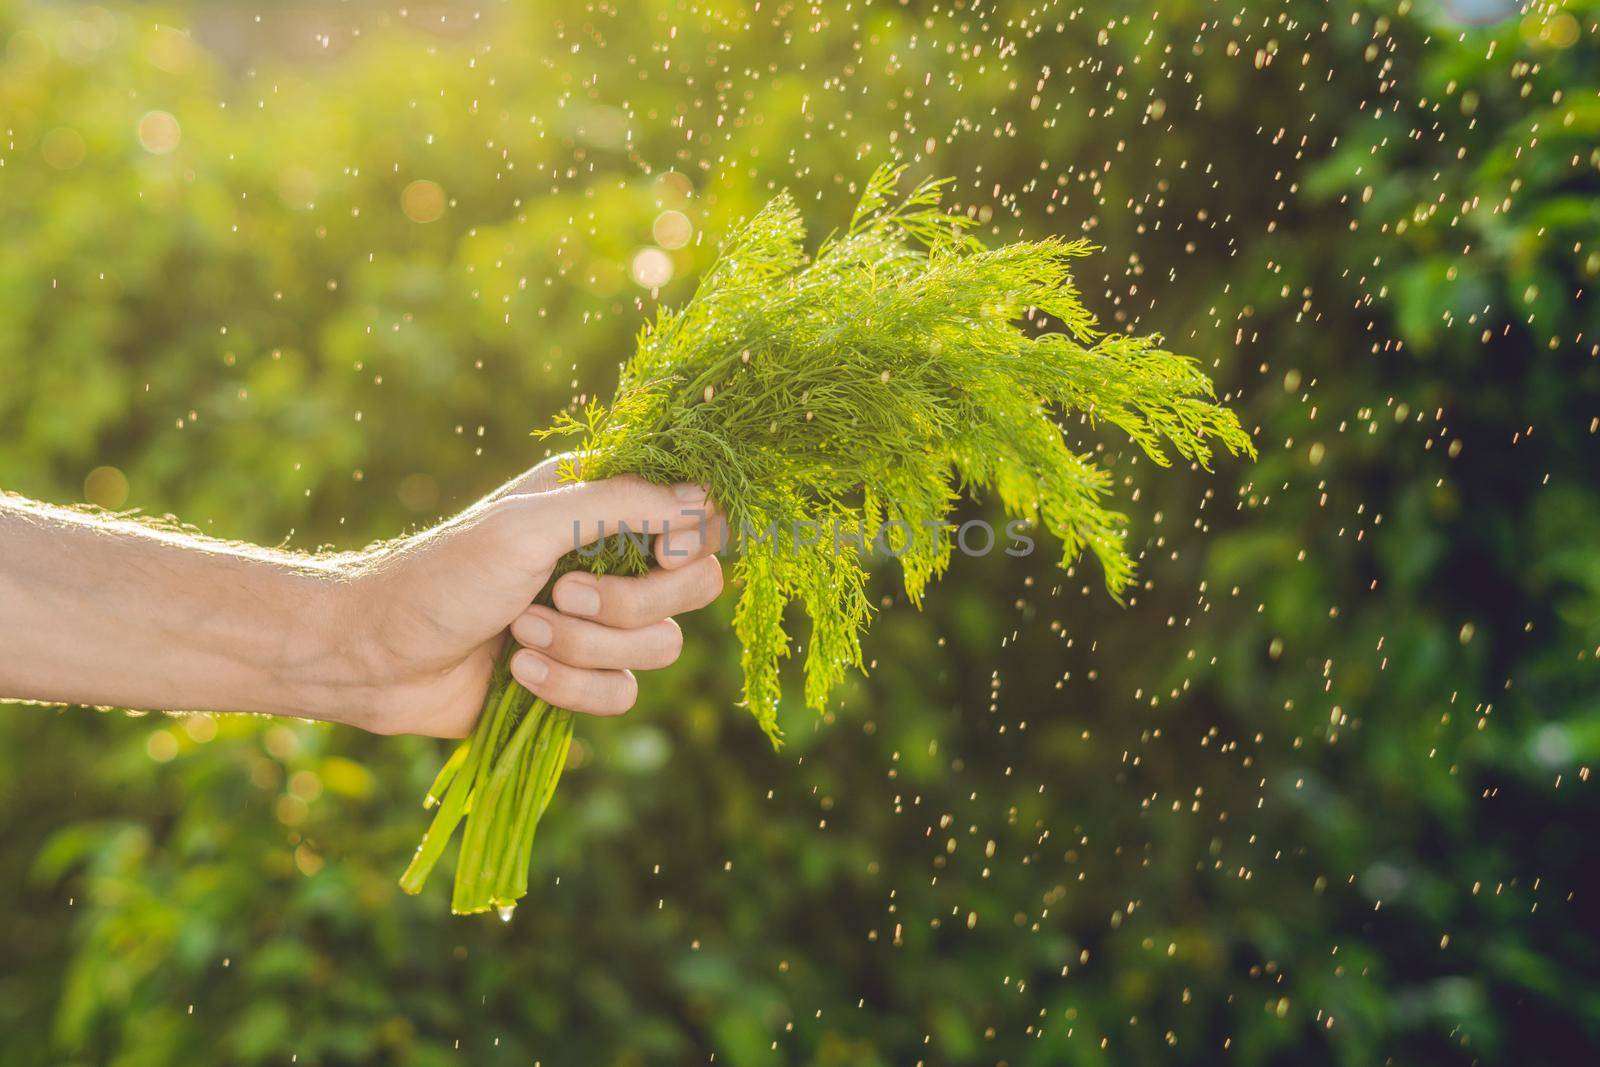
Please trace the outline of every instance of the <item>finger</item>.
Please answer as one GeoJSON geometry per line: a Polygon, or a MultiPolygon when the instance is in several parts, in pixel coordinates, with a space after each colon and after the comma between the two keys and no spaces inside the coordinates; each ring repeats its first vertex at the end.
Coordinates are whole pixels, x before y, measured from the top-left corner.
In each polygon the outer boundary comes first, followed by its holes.
{"type": "Polygon", "coordinates": [[[659,669],[675,662],[682,650],[683,636],[679,625],[669,618],[638,629],[621,629],[567,615],[543,606],[535,606],[512,623],[512,635],[522,646],[535,649],[553,659],[574,667],[612,669],[659,669]]]}
{"type": "Polygon", "coordinates": [[[726,547],[729,525],[724,514],[715,505],[708,502],[688,524],[671,524],[655,539],[654,556],[662,567],[669,570],[681,568],[696,560],[720,551],[726,547]]]}
{"type": "Polygon", "coordinates": [[[524,648],[512,655],[510,666],[513,677],[532,693],[555,706],[594,715],[619,715],[631,708],[637,697],[637,683],[632,674],[624,670],[593,670],[574,667],[551,659],[543,654],[524,648]]]}
{"type": "Polygon", "coordinates": [[[571,572],[559,579],[552,588],[554,606],[563,613],[590,619],[613,627],[636,629],[674,615],[704,607],[719,595],[723,587],[722,567],[715,556],[708,556],[675,570],[656,569],[637,577],[597,576],[582,572],[571,572]]]}
{"type": "Polygon", "coordinates": [[[637,535],[657,534],[671,526],[691,528],[706,509],[706,489],[693,484],[657,485],[634,476],[620,476],[599,481],[575,483],[522,498],[528,503],[529,536],[543,540],[550,549],[564,551],[587,545],[609,535],[627,532],[637,535]]]}

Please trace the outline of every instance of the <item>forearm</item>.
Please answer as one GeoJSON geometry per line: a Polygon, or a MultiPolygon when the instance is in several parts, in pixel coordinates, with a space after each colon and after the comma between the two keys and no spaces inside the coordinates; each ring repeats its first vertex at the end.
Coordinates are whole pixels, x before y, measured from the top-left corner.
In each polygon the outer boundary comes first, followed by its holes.
{"type": "Polygon", "coordinates": [[[247,711],[328,717],[329,691],[337,686],[340,667],[338,615],[344,571],[336,562],[213,541],[191,535],[0,496],[0,697],[149,709],[247,711]]]}

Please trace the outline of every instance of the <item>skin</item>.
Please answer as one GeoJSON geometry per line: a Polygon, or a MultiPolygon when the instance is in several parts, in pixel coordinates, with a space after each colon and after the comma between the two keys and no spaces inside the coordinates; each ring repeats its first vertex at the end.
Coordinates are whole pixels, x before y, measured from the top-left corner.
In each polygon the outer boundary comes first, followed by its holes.
{"type": "Polygon", "coordinates": [[[683,636],[672,616],[708,605],[722,590],[719,517],[699,486],[654,486],[634,477],[557,485],[556,461],[550,459],[433,529],[353,555],[315,557],[225,542],[0,495],[0,698],[161,710],[221,710],[290,715],[343,723],[378,733],[460,737],[471,731],[507,630],[520,646],[511,660],[516,680],[553,704],[598,715],[621,714],[637,699],[635,671],[666,667],[678,658],[683,636]],[[568,573],[554,584],[552,608],[532,605],[562,555],[623,523],[653,532],[657,568],[639,578],[568,573]]]}

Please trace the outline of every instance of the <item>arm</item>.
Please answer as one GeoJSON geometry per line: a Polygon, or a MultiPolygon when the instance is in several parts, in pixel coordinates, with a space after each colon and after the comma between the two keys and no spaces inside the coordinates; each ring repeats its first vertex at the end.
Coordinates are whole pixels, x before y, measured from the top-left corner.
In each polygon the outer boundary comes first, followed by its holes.
{"type": "Polygon", "coordinates": [[[15,498],[0,500],[0,694],[27,699],[170,710],[220,709],[316,715],[333,669],[330,640],[346,577],[338,562],[226,544],[131,522],[54,508],[15,498]]]}
{"type": "Polygon", "coordinates": [[[353,724],[379,732],[459,736],[471,729],[506,629],[525,647],[512,660],[515,676],[541,696],[576,710],[612,715],[627,709],[637,693],[631,669],[666,666],[677,657],[682,636],[669,616],[707,604],[722,588],[714,537],[704,536],[704,492],[622,479],[555,487],[553,464],[545,463],[439,527],[350,557],[314,557],[228,543],[147,525],[0,496],[0,697],[154,709],[243,711],[295,715],[353,724]],[[600,522],[677,529],[670,547],[657,537],[658,570],[637,579],[568,574],[556,584],[553,608],[531,606],[561,556],[575,545],[593,539],[600,522]]]}

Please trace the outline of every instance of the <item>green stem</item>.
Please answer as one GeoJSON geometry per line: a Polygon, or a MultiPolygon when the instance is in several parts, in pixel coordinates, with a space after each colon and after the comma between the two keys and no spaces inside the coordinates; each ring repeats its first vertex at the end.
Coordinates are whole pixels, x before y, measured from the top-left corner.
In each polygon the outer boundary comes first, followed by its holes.
{"type": "Polygon", "coordinates": [[[516,761],[497,800],[497,808],[479,878],[480,895],[495,904],[512,902],[503,900],[504,873],[508,862],[514,862],[513,857],[520,839],[522,822],[528,811],[525,801],[528,782],[536,776],[541,751],[549,734],[550,716],[543,702],[539,700],[528,713],[525,721],[535,722],[532,740],[517,752],[516,761]]]}
{"type": "Polygon", "coordinates": [[[540,716],[525,715],[495,759],[492,767],[481,765],[479,772],[480,782],[472,816],[468,821],[461,849],[451,909],[460,915],[486,910],[489,906],[489,887],[484,871],[491,831],[499,820],[504,818],[503,795],[513,773],[520,765],[520,754],[530,741],[540,724],[540,716]]]}
{"type": "Polygon", "coordinates": [[[447,789],[464,763],[471,749],[470,742],[464,742],[458,745],[441,769],[429,789],[424,802],[424,809],[428,810],[437,805],[447,789]]]}
{"type": "Polygon", "coordinates": [[[539,782],[532,791],[529,806],[532,812],[519,845],[519,858],[513,870],[513,881],[510,896],[512,900],[518,899],[527,893],[531,854],[536,829],[552,797],[560,777],[565,767],[573,732],[573,713],[565,709],[552,709],[550,714],[555,720],[552,726],[552,742],[545,754],[542,766],[538,768],[539,782]]]}
{"type": "MultiPolygon", "coordinates": [[[[466,746],[468,751],[447,790],[436,814],[400,880],[401,889],[410,894],[419,893],[465,814],[480,768],[488,762],[496,730],[501,718],[501,707],[510,689],[501,682],[489,689],[477,724],[466,746]]],[[[497,669],[496,679],[503,677],[497,669]]]]}
{"type": "Polygon", "coordinates": [[[511,828],[506,846],[499,856],[494,882],[495,903],[512,903],[525,892],[527,870],[535,828],[544,808],[539,799],[546,780],[553,749],[563,747],[562,738],[570,738],[570,712],[553,708],[540,699],[529,714],[541,717],[541,728],[538,738],[530,751],[525,772],[520,780],[515,802],[516,818],[511,828]]]}

